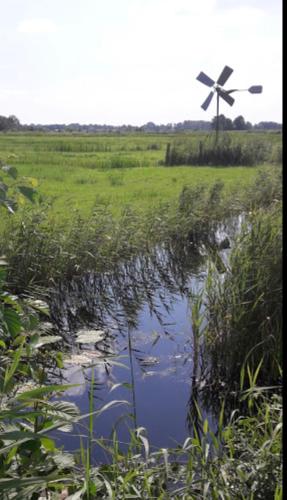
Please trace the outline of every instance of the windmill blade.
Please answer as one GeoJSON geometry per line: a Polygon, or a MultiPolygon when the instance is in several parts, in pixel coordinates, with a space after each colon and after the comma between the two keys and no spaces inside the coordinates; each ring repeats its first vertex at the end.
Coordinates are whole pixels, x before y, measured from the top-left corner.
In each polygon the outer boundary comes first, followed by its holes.
{"type": "Polygon", "coordinates": [[[212,87],[213,86],[215,82],[203,72],[199,72],[201,73],[197,76],[197,80],[198,80],[202,83],[208,86],[208,87],[212,87]]]}
{"type": "Polygon", "coordinates": [[[263,89],[264,88],[260,85],[254,85],[256,86],[251,86],[248,90],[249,92],[253,94],[258,93],[262,93],[263,89]]]}
{"type": "Polygon", "coordinates": [[[232,74],[233,70],[233,69],[227,66],[225,66],[217,81],[217,85],[218,84],[222,86],[223,86],[230,76],[232,74]]]}
{"type": "Polygon", "coordinates": [[[201,106],[204,110],[208,110],[207,109],[211,101],[214,94],[214,91],[212,91],[208,96],[204,102],[201,106]]]}
{"type": "Polygon", "coordinates": [[[233,97],[232,97],[227,93],[223,90],[219,89],[217,89],[217,91],[220,97],[221,97],[231,106],[233,105],[234,101],[233,97]]]}

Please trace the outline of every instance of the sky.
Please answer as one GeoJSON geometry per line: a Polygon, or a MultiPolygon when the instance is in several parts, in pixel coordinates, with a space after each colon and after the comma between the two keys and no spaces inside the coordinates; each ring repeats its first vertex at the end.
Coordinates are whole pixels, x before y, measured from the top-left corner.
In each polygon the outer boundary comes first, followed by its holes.
{"type": "Polygon", "coordinates": [[[224,88],[246,89],[253,85],[263,85],[263,93],[254,95],[244,91],[234,93],[235,102],[232,107],[220,99],[220,112],[232,119],[240,115],[253,124],[263,121],[282,122],[282,0],[0,0],[0,116],[16,115],[22,124],[39,123],[125,124],[142,125],[150,121],[159,124],[175,123],[187,120],[211,120],[216,113],[216,98],[205,112],[200,106],[211,90],[196,79],[201,70],[216,81],[224,66],[228,65],[234,70],[224,88]]]}

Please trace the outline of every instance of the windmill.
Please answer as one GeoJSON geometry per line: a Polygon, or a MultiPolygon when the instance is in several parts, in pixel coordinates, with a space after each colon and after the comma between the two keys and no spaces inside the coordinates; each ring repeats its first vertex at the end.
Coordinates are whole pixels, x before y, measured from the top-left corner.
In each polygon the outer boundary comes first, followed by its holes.
{"type": "Polygon", "coordinates": [[[263,87],[260,85],[256,85],[252,86],[247,89],[237,89],[225,90],[223,87],[226,82],[234,70],[228,66],[225,66],[216,82],[208,76],[203,72],[200,72],[198,76],[197,75],[197,80],[211,88],[213,88],[201,106],[205,111],[206,111],[211,102],[212,98],[215,93],[217,94],[217,102],[216,125],[216,143],[218,139],[219,125],[219,99],[220,97],[224,100],[231,106],[232,106],[234,102],[234,98],[230,94],[237,91],[248,91],[253,94],[262,93],[263,87]]]}

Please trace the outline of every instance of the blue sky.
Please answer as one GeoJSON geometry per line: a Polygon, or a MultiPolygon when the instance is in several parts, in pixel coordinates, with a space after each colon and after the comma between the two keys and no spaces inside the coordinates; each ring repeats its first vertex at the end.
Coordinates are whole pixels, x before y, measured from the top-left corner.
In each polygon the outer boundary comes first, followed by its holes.
{"type": "Polygon", "coordinates": [[[201,70],[216,80],[225,64],[235,69],[225,88],[246,88],[255,84],[263,84],[263,93],[256,96],[243,91],[233,94],[236,100],[232,108],[222,100],[220,112],[233,119],[240,114],[253,123],[268,120],[282,122],[282,2],[277,0],[9,0],[0,0],[0,115],[16,115],[22,123],[96,123],[141,125],[147,122],[166,123],[187,120],[211,120],[216,111],[215,98],[206,112],[200,107],[210,90],[195,79],[201,70]]]}

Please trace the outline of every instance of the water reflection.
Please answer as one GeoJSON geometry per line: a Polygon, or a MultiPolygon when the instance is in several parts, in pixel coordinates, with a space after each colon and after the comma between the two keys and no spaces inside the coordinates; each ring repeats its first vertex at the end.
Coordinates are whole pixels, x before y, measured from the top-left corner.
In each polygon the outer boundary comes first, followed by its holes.
{"type": "MultiPolygon", "coordinates": [[[[97,437],[110,438],[112,429],[116,428],[121,441],[129,442],[129,427],[146,427],[152,447],[168,447],[183,443],[186,437],[195,430],[200,433],[202,424],[198,409],[212,422],[214,407],[212,401],[213,394],[206,386],[207,363],[204,356],[202,339],[193,322],[191,306],[201,290],[206,274],[206,255],[186,242],[175,241],[118,265],[112,272],[103,274],[89,273],[68,283],[60,283],[51,298],[51,315],[70,347],[70,357],[62,374],[66,382],[82,384],[80,388],[74,388],[66,392],[66,399],[76,402],[83,413],[89,411],[89,395],[91,376],[89,365],[94,364],[95,379],[93,389],[94,404],[96,408],[114,399],[129,399],[132,408],[115,408],[96,420],[97,437]],[[91,328],[103,329],[106,338],[96,343],[79,344],[75,342],[79,329],[84,327],[88,333],[91,328]]],[[[69,441],[64,445],[71,449],[79,448],[78,438],[69,436],[69,441]]],[[[222,230],[216,238],[222,238],[222,230]]]]}
{"type": "Polygon", "coordinates": [[[176,243],[170,243],[147,254],[142,254],[127,262],[120,264],[109,273],[87,273],[83,276],[72,281],[60,283],[53,293],[51,299],[51,316],[63,333],[67,332],[66,338],[71,341],[70,333],[78,329],[81,324],[112,328],[116,325],[119,331],[126,330],[127,327],[135,329],[138,324],[138,313],[144,305],[148,305],[150,313],[156,316],[161,325],[165,326],[165,315],[169,312],[175,295],[183,295],[187,293],[191,277],[196,275],[198,280],[204,271],[204,257],[201,252],[192,250],[188,244],[178,246],[176,243]]]}

